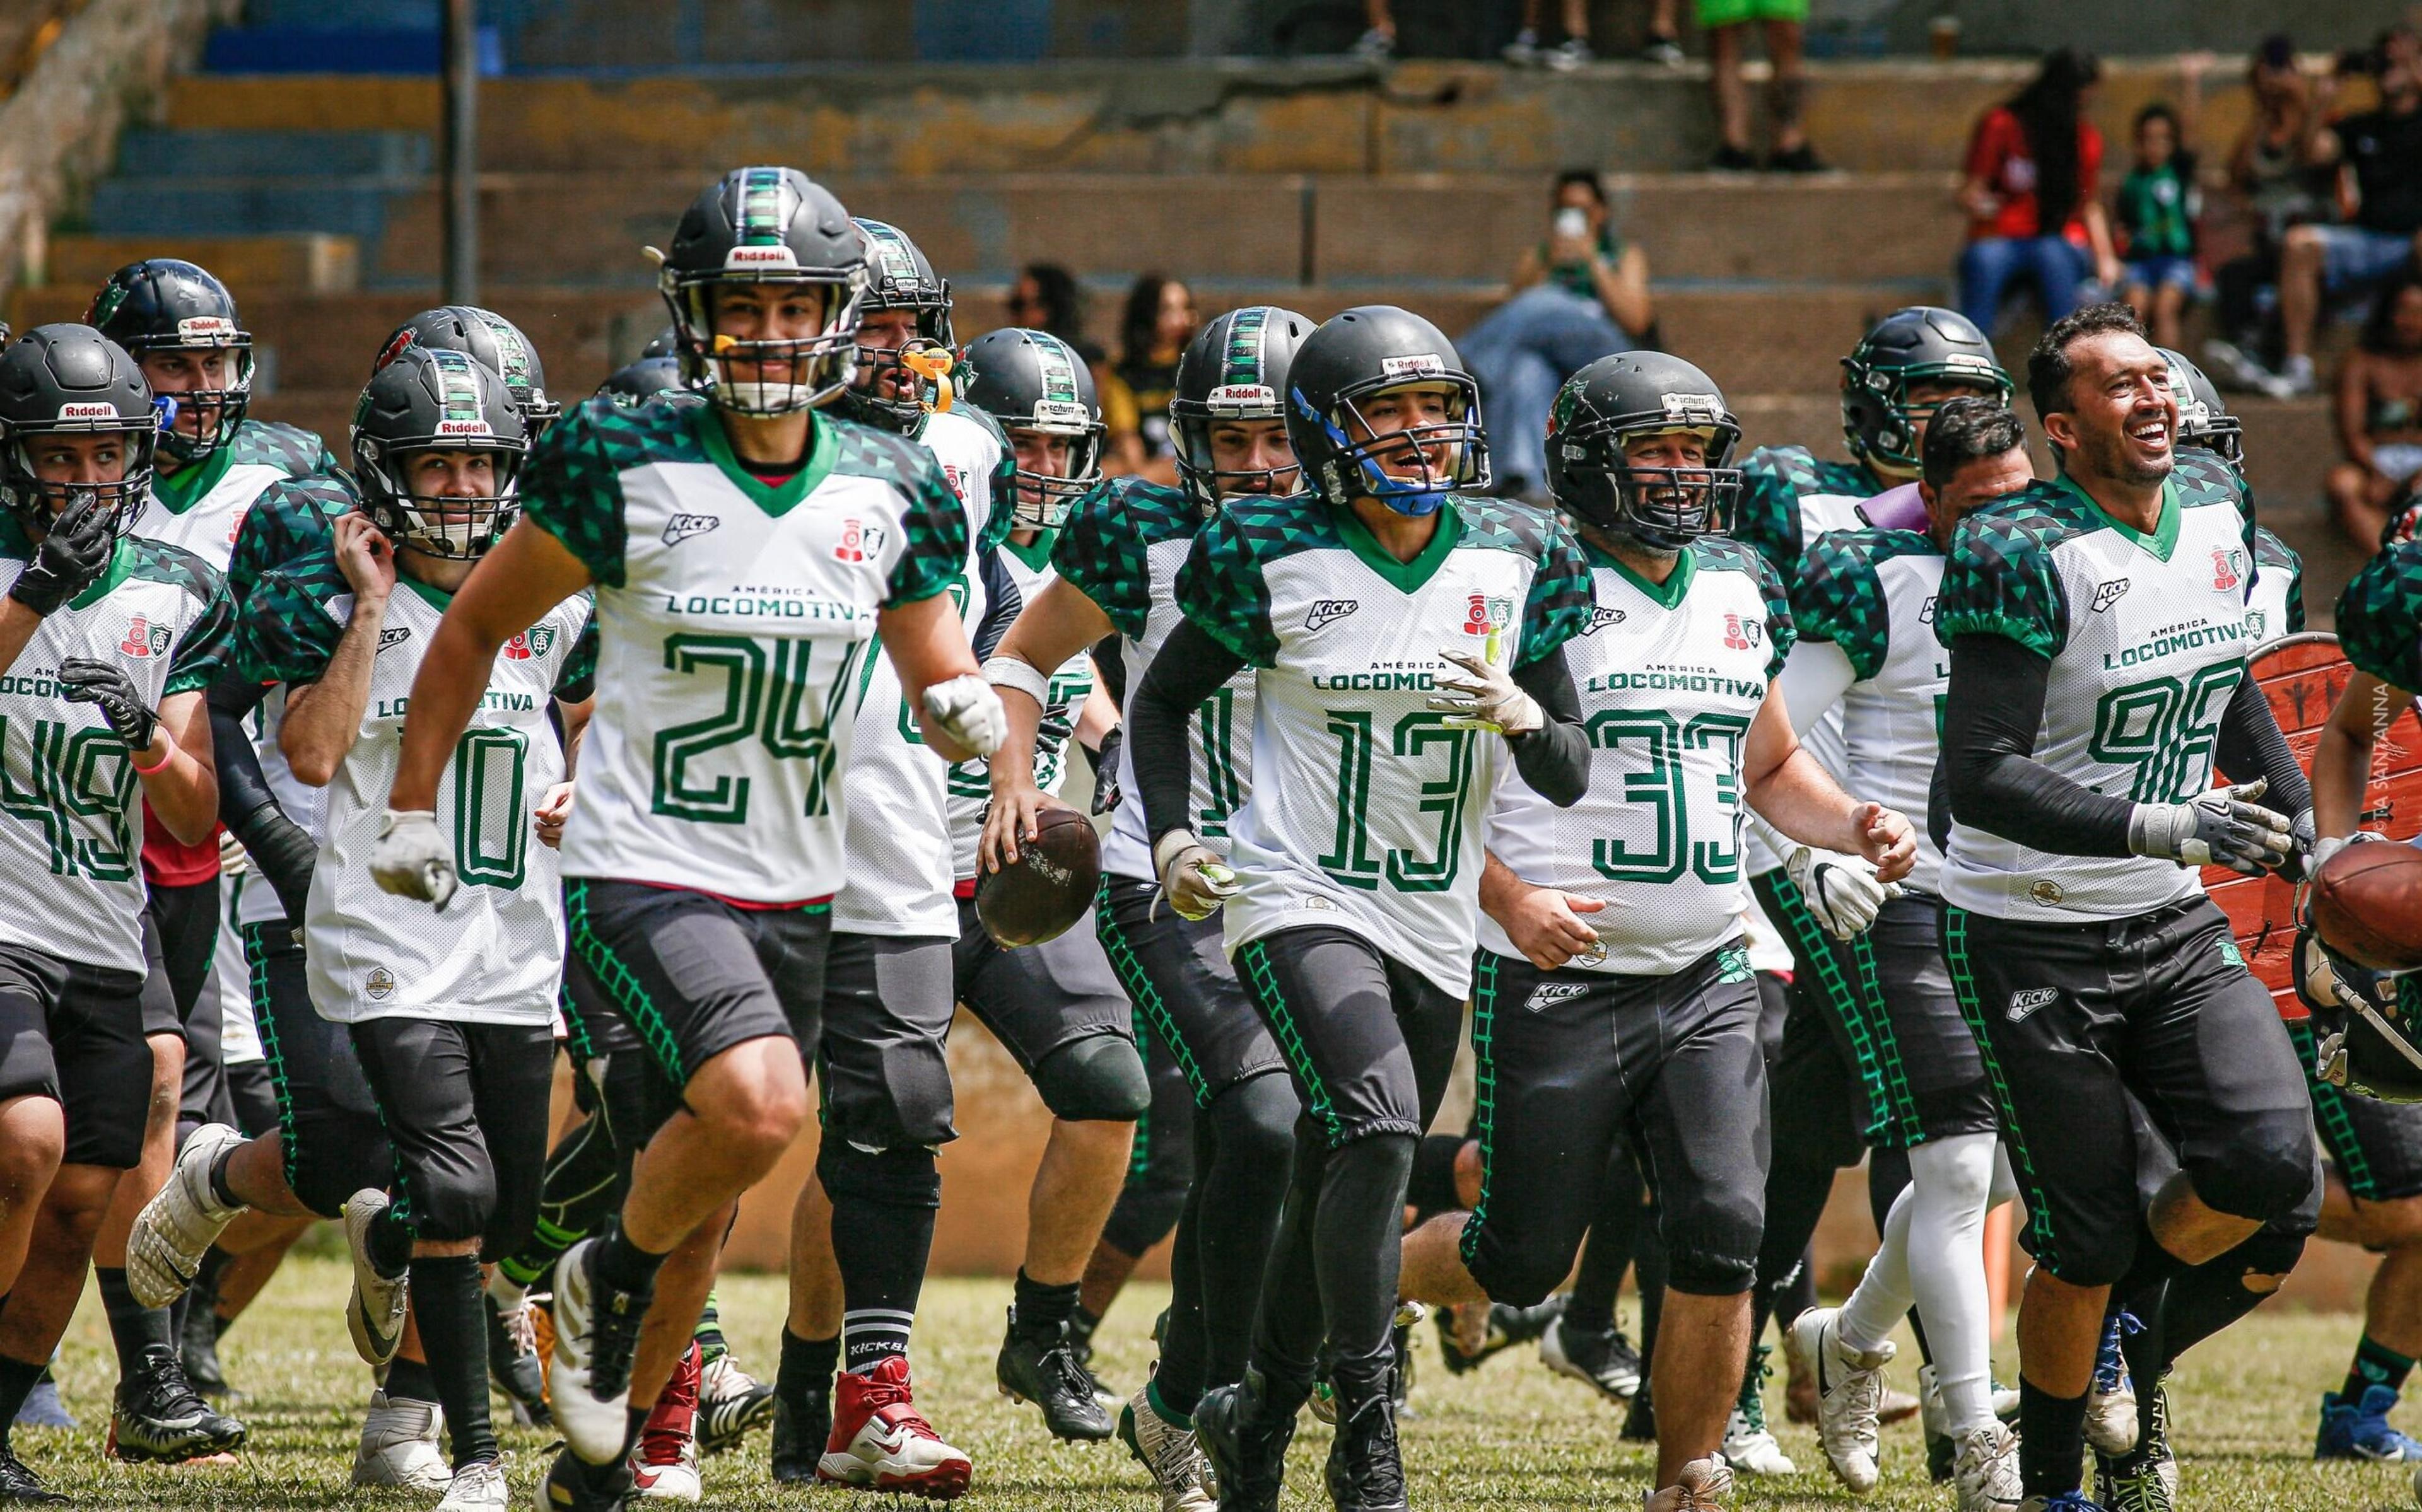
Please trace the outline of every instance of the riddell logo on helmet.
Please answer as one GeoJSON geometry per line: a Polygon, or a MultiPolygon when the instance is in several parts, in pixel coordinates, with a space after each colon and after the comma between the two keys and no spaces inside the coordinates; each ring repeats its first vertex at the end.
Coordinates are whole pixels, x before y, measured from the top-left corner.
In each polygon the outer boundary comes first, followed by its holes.
{"type": "Polygon", "coordinates": [[[179,338],[189,343],[196,343],[222,338],[234,335],[236,329],[233,322],[222,317],[204,316],[181,319],[178,323],[179,338]]]}
{"type": "Polygon", "coordinates": [[[494,433],[483,420],[440,420],[437,425],[434,433],[439,436],[487,437],[494,433]]]}
{"type": "Polygon", "coordinates": [[[68,402],[60,406],[55,418],[59,421],[116,419],[118,415],[117,407],[110,402],[68,402]]]}
{"type": "Polygon", "coordinates": [[[771,266],[796,267],[795,257],[787,245],[736,246],[729,251],[726,257],[726,267],[764,267],[771,266]]]}
{"type": "Polygon", "coordinates": [[[1442,359],[1437,352],[1407,355],[1382,358],[1382,373],[1389,378],[1444,373],[1446,368],[1442,359]]]}
{"type": "Polygon", "coordinates": [[[1253,384],[1225,384],[1214,389],[1208,397],[1207,403],[1213,406],[1253,407],[1266,408],[1275,406],[1278,401],[1275,391],[1266,386],[1253,384]]]}

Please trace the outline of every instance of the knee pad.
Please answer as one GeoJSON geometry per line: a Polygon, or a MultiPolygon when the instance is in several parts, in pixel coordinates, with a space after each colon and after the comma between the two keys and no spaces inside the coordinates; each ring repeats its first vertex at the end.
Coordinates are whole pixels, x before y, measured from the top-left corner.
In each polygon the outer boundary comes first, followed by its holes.
{"type": "Polygon", "coordinates": [[[292,1120],[282,1130],[285,1176],[295,1198],[313,1212],[329,1219],[340,1218],[345,1204],[354,1192],[367,1188],[385,1189],[393,1177],[393,1157],[383,1128],[374,1120],[333,1112],[292,1120]]]}
{"type": "Polygon", "coordinates": [[[1467,1221],[1461,1247],[1465,1267],[1492,1301],[1522,1308],[1536,1305],[1555,1291],[1571,1270],[1579,1251],[1578,1235],[1570,1244],[1560,1242],[1561,1235],[1515,1236],[1507,1233],[1502,1224],[1490,1224],[1477,1217],[1467,1221]]]}
{"type": "MultiPolygon", "coordinates": [[[[1197,1115],[1213,1123],[1217,1160],[1222,1162],[1267,1162],[1271,1169],[1284,1169],[1293,1160],[1300,1103],[1287,1076],[1272,1072],[1230,1086],[1197,1115]]],[[[1420,1200],[1422,1156],[1416,1156],[1411,1200],[1420,1200]]],[[[1448,1186],[1451,1192],[1453,1149],[1448,1150],[1448,1186]]]]}
{"type": "Polygon", "coordinates": [[[1744,1193],[1705,1192],[1691,1195],[1667,1192],[1659,1227],[1668,1252],[1668,1286],[1692,1295],[1723,1296],[1748,1292],[1755,1283],[1763,1228],[1762,1193],[1754,1191],[1744,1193]]]}
{"type": "Polygon", "coordinates": [[[1055,1117],[1069,1121],[1135,1122],[1150,1109],[1151,1084],[1134,1043],[1122,1036],[1099,1033],[1067,1044],[1046,1055],[1035,1068],[1032,1078],[1036,1090],[1055,1117]]]}
{"type": "Polygon", "coordinates": [[[2291,1219],[2307,1202],[2320,1179],[2309,1113],[2301,1110],[2266,1112],[2244,1119],[2209,1155],[2199,1149],[2186,1163],[2195,1194],[2213,1209],[2238,1217],[2266,1221],[2291,1219]]]}
{"type": "Polygon", "coordinates": [[[405,1199],[400,1206],[417,1239],[439,1241],[460,1241],[481,1238],[495,1213],[497,1192],[494,1169],[484,1161],[459,1161],[441,1168],[413,1170],[404,1184],[405,1199]]]}
{"type": "Polygon", "coordinates": [[[2225,1264],[2243,1276],[2283,1277],[2292,1270],[2300,1259],[2308,1237],[2307,1233],[2267,1226],[2211,1263],[2216,1266],[2225,1264]]]}
{"type": "Polygon", "coordinates": [[[864,1150],[828,1134],[819,1152],[816,1171],[828,1195],[838,1202],[848,1197],[883,1206],[933,1208],[939,1207],[940,1181],[935,1150],[925,1146],[902,1146],[876,1151],[864,1150]]]}

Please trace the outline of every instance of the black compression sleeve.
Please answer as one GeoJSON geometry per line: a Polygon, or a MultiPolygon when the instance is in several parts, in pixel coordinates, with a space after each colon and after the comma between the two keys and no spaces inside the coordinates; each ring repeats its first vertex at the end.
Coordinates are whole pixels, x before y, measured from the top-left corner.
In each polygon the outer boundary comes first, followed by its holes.
{"type": "Polygon", "coordinates": [[[2232,782],[2247,781],[2256,776],[2268,777],[2269,786],[2262,805],[2293,818],[2312,805],[2310,784],[2278,725],[2267,697],[2250,676],[2239,684],[2221,721],[2216,746],[2217,768],[2232,782]]]}
{"type": "Polygon", "coordinates": [[[1954,640],[1942,748],[1951,808],[1960,822],[2052,854],[2125,857],[2132,803],[2099,793],[2058,775],[2031,757],[2052,669],[2050,660],[2001,635],[1969,634],[1954,640]]]}
{"type": "Polygon", "coordinates": [[[1126,703],[1128,673],[1124,662],[1122,636],[1114,632],[1094,644],[1092,654],[1100,683],[1116,708],[1124,711],[1126,703]]]}
{"type": "Polygon", "coordinates": [[[1539,705],[1547,721],[1539,730],[1510,742],[1519,774],[1528,785],[1556,806],[1571,806],[1586,792],[1590,775],[1590,748],[1577,693],[1561,646],[1547,655],[1513,671],[1513,680],[1539,705]]]}
{"type": "Polygon", "coordinates": [[[266,781],[251,734],[244,721],[267,697],[270,686],[227,674],[215,680],[205,695],[211,722],[221,821],[244,847],[258,869],[278,896],[291,923],[302,921],[318,848],[310,834],[287,817],[266,781]]]}
{"type": "Polygon", "coordinates": [[[1143,802],[1148,832],[1156,842],[1170,830],[1192,829],[1190,726],[1194,711],[1245,665],[1243,659],[1221,645],[1189,620],[1181,620],[1152,662],[1133,697],[1124,739],[1136,747],[1131,761],[1143,802]]]}

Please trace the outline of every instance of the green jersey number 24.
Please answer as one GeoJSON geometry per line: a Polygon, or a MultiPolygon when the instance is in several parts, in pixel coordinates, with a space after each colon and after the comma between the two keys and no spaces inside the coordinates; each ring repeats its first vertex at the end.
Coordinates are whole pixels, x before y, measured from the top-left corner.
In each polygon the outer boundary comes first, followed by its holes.
{"type": "Polygon", "coordinates": [[[723,677],[722,709],[709,716],[661,729],[653,747],[652,812],[695,821],[733,825],[747,823],[751,786],[748,776],[727,773],[700,779],[690,765],[713,752],[755,738],[778,759],[801,759],[812,763],[806,813],[826,813],[834,752],[830,727],[846,702],[852,670],[868,643],[848,642],[829,673],[820,675],[821,688],[809,678],[817,642],[807,639],[768,640],[740,635],[683,631],[667,636],[663,654],[667,669],[703,678],[723,677]]]}

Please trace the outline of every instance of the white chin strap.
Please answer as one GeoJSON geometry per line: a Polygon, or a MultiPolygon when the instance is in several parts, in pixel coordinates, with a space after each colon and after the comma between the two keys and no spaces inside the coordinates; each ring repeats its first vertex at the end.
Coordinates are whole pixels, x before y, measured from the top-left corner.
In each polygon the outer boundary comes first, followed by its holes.
{"type": "Polygon", "coordinates": [[[819,390],[811,384],[794,382],[734,382],[723,376],[724,364],[717,360],[713,385],[714,397],[721,407],[745,414],[770,415],[794,413],[813,408],[819,390]]]}

